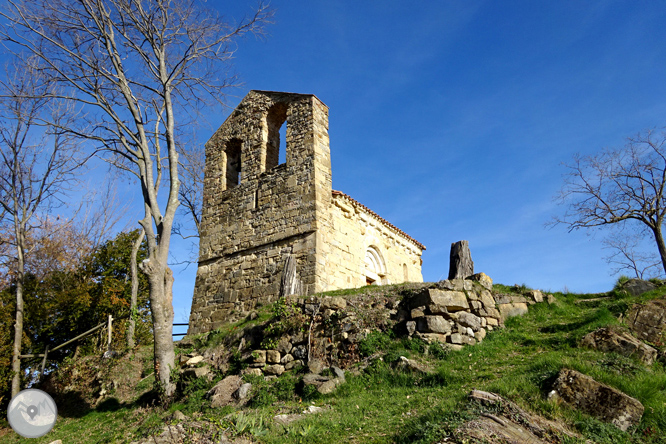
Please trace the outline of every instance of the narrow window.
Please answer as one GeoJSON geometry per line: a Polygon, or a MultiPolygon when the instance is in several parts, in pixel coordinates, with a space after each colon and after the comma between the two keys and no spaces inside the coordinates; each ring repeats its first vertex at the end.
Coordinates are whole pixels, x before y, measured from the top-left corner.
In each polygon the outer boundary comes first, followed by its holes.
{"type": "Polygon", "coordinates": [[[286,161],[286,127],[285,122],[287,118],[287,105],[283,103],[275,103],[268,111],[266,120],[268,133],[266,142],[265,163],[265,171],[269,170],[286,161]]]}
{"type": "Polygon", "coordinates": [[[233,138],[227,142],[225,151],[227,160],[226,173],[227,189],[229,189],[238,186],[241,182],[241,148],[242,144],[239,139],[233,138]]]}
{"type": "Polygon", "coordinates": [[[408,269],[406,264],[404,262],[402,266],[403,268],[403,274],[404,282],[408,282],[408,269]]]}

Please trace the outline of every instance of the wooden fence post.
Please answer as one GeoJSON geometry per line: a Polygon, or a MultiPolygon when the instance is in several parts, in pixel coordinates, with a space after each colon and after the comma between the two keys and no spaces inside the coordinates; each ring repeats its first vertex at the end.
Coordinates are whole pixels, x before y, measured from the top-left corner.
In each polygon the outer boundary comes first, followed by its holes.
{"type": "Polygon", "coordinates": [[[108,317],[108,334],[107,351],[111,351],[112,330],[112,324],[113,318],[111,314],[109,314],[108,317]]]}
{"type": "Polygon", "coordinates": [[[42,363],[41,362],[40,380],[43,378],[46,362],[49,348],[49,345],[47,345],[44,352],[42,363]]]}

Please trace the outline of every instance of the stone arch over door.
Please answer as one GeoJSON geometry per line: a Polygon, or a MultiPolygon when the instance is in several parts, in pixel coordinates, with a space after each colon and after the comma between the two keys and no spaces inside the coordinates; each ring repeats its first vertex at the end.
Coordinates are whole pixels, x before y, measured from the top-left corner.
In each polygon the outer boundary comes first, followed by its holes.
{"type": "Polygon", "coordinates": [[[381,253],[377,247],[371,244],[366,251],[364,273],[365,273],[366,285],[380,285],[389,283],[386,275],[387,275],[386,267],[384,259],[381,253]]]}

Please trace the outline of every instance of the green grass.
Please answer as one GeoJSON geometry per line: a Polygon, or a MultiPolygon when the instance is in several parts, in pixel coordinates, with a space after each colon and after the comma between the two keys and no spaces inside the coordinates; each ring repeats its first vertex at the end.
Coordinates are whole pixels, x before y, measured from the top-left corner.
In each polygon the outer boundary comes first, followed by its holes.
{"type": "MultiPolygon", "coordinates": [[[[617,316],[633,304],[664,296],[666,289],[662,287],[637,299],[610,292],[608,298],[592,303],[576,303],[582,299],[596,298],[604,295],[555,294],[557,303],[532,305],[526,317],[508,319],[505,329],[491,331],[481,344],[455,352],[435,346],[427,347],[420,341],[396,337],[392,333],[373,332],[359,346],[362,356],[384,355],[356,375],[348,373],[347,382],[331,395],[321,396],[298,385],[298,375],[287,375],[272,381],[252,378],[256,395],[248,407],[214,409],[203,397],[208,385],[201,383],[195,385],[167,411],[157,407],[141,407],[136,403],[104,411],[92,410],[79,417],[61,417],[51,433],[39,440],[22,440],[12,433],[0,438],[3,443],[33,442],[48,443],[56,439],[69,443],[123,442],[158,432],[175,409],[194,416],[218,432],[225,431],[228,436],[244,436],[261,443],[434,443],[451,434],[460,424],[479,415],[482,408],[466,399],[472,389],[492,391],[515,402],[521,407],[550,419],[560,420],[592,442],[603,443],[666,443],[666,368],[659,362],[647,367],[631,359],[578,347],[581,337],[599,327],[619,324],[617,316]],[[633,430],[625,432],[567,407],[549,403],[546,397],[558,372],[564,367],[573,368],[639,399],[646,408],[641,423],[633,430]],[[393,369],[390,364],[402,354],[428,363],[434,370],[426,375],[404,373],[393,369]],[[278,414],[299,413],[312,404],[326,408],[324,412],[312,415],[287,426],[276,425],[271,419],[278,414]]],[[[512,287],[495,287],[500,291],[511,291],[512,287]]],[[[586,441],[568,439],[570,443],[586,441]]]]}

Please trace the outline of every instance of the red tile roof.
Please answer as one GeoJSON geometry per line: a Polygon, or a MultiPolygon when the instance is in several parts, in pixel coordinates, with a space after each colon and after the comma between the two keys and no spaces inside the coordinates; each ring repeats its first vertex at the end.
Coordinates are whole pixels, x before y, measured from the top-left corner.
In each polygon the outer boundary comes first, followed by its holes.
{"type": "Polygon", "coordinates": [[[390,228],[396,231],[404,237],[416,244],[421,250],[426,250],[425,246],[410,236],[406,233],[395,226],[364,205],[352,198],[346,194],[340,191],[333,190],[332,195],[336,197],[339,196],[344,198],[349,201],[353,204],[361,208],[376,218],[385,225],[390,228]]]}

